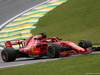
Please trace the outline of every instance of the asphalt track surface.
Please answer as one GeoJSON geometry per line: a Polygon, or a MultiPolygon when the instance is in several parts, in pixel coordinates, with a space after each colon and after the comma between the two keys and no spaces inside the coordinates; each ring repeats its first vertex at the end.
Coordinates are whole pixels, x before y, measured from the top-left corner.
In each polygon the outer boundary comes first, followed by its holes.
{"type": "MultiPolygon", "coordinates": [[[[0,68],[12,67],[17,66],[29,64],[35,63],[44,62],[48,61],[61,59],[62,57],[58,58],[52,58],[44,57],[40,59],[28,58],[17,58],[16,61],[12,62],[5,62],[1,59],[1,55],[0,58],[0,68]]],[[[64,58],[73,57],[78,56],[83,54],[78,54],[76,55],[71,55],[67,57],[63,57],[64,58]]],[[[91,52],[94,53],[100,53],[100,51],[96,51],[98,52],[91,52]]],[[[1,54],[1,50],[2,50],[0,47],[0,52],[1,54]]]]}
{"type": "MultiPolygon", "coordinates": [[[[41,3],[47,0],[0,0],[0,26],[2,24],[11,18],[15,16],[28,9],[41,3]]],[[[15,60],[17,61],[11,62],[3,62],[1,58],[1,50],[2,50],[0,47],[0,68],[10,67],[22,65],[34,63],[43,62],[48,61],[61,59],[59,58],[51,59],[47,57],[45,57],[41,59],[26,58],[20,58],[15,60]]],[[[77,55],[73,55],[70,57],[75,56],[79,56],[77,55]]],[[[100,53],[100,52],[94,52],[96,53],[100,53]]]]}
{"type": "MultiPolygon", "coordinates": [[[[40,59],[28,58],[19,58],[15,60],[17,61],[11,62],[6,62],[2,61],[1,56],[0,54],[0,68],[4,68],[9,67],[18,66],[22,65],[35,63],[48,61],[60,59],[61,58],[50,59],[52,58],[44,57],[40,59]]],[[[1,49],[0,52],[1,54],[1,49]]]]}
{"type": "Polygon", "coordinates": [[[0,0],[0,26],[2,24],[13,17],[28,9],[41,3],[45,1],[48,1],[46,0],[0,0]]]}
{"type": "MultiPolygon", "coordinates": [[[[1,25],[13,17],[31,8],[37,5],[39,5],[39,4],[44,2],[48,0],[0,0],[0,25],[1,25]]],[[[53,59],[44,59],[44,58],[40,60],[36,60],[32,58],[22,58],[18,59],[14,62],[4,63],[1,58],[1,50],[2,50],[0,47],[0,68],[8,67],[21,65],[33,63],[42,62],[50,60],[55,60],[53,59]]]]}
{"type": "MultiPolygon", "coordinates": [[[[6,67],[14,67],[14,66],[26,65],[26,64],[39,63],[39,62],[46,62],[46,61],[57,60],[63,58],[63,57],[60,57],[60,58],[49,58],[49,57],[42,57],[41,59],[34,59],[34,58],[17,58],[16,61],[13,61],[13,62],[5,62],[1,59],[1,56],[0,56],[0,68],[6,68],[6,67]]],[[[71,55],[69,57],[78,56],[82,54],[78,54],[78,55],[71,55]]],[[[2,49],[0,48],[0,54],[2,49]]],[[[68,58],[66,57],[66,58],[68,58]]],[[[65,57],[64,57],[65,58],[65,57]]]]}

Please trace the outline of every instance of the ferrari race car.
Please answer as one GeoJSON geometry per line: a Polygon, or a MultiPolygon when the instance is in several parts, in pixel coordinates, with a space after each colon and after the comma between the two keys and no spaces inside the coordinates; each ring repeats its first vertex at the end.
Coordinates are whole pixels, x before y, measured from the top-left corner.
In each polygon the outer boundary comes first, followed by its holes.
{"type": "Polygon", "coordinates": [[[68,40],[69,41],[59,41],[62,39],[55,37],[51,37],[47,38],[47,35],[44,33],[40,33],[40,35],[38,35],[32,36],[27,39],[16,40],[14,41],[9,41],[5,42],[5,48],[2,50],[1,55],[3,61],[6,62],[14,61],[17,59],[15,58],[25,57],[40,58],[43,56],[49,56],[51,58],[58,58],[60,56],[65,56],[69,54],[84,53],[88,53],[92,52],[92,44],[88,39],[84,39],[79,41],[78,45],[68,40]],[[17,45],[15,44],[19,44],[19,49],[14,49],[12,45],[17,45]]]}

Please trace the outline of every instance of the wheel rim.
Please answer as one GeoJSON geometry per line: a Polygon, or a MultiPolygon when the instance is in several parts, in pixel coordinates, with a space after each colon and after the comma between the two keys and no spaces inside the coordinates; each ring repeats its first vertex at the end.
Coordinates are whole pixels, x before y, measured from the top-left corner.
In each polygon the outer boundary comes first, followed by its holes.
{"type": "Polygon", "coordinates": [[[79,46],[82,46],[80,47],[86,48],[86,46],[84,42],[82,40],[79,44],[79,46]]]}
{"type": "Polygon", "coordinates": [[[7,59],[7,52],[3,51],[2,54],[2,59],[5,61],[7,61],[8,57],[7,59]]]}
{"type": "Polygon", "coordinates": [[[54,50],[55,49],[51,46],[48,47],[48,52],[49,56],[53,57],[55,55],[54,50]]]}

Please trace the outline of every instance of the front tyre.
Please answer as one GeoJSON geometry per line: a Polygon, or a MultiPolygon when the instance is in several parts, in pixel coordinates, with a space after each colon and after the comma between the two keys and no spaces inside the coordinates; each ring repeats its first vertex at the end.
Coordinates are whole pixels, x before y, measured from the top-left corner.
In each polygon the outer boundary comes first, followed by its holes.
{"type": "Polygon", "coordinates": [[[9,47],[8,48],[4,48],[1,53],[2,60],[5,62],[15,61],[16,59],[16,53],[14,49],[9,47]]]}
{"type": "Polygon", "coordinates": [[[60,48],[59,44],[51,44],[49,45],[48,46],[47,51],[47,55],[51,58],[58,58],[60,56],[59,52],[61,48],[60,48]]]}
{"type": "Polygon", "coordinates": [[[84,40],[80,40],[78,44],[79,46],[85,49],[91,47],[92,49],[92,43],[87,39],[82,39],[84,40]]]}

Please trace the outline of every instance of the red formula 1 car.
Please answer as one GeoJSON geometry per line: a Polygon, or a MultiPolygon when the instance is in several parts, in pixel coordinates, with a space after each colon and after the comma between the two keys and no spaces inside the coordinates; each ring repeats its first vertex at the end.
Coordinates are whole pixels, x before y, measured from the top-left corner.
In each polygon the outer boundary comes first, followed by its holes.
{"type": "Polygon", "coordinates": [[[79,45],[77,45],[70,41],[59,41],[62,40],[56,37],[53,37],[47,38],[47,35],[44,33],[40,33],[41,35],[32,36],[25,40],[25,39],[18,40],[14,41],[7,41],[5,44],[6,48],[3,49],[1,53],[2,58],[4,62],[15,61],[16,58],[25,57],[32,57],[37,58],[37,57],[41,58],[41,57],[46,55],[52,58],[56,58],[60,56],[65,56],[69,54],[83,53],[87,53],[92,52],[92,45],[90,41],[86,39],[80,40],[78,44],[79,45]],[[19,49],[15,50],[12,46],[12,45],[16,45],[14,44],[19,44],[19,49]]]}

